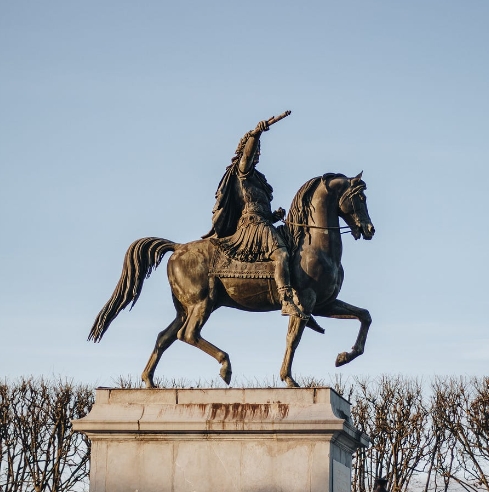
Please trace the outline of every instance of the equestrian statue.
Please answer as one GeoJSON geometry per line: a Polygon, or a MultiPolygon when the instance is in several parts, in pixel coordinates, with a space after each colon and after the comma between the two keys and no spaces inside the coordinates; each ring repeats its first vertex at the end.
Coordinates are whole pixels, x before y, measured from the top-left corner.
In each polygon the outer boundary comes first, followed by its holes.
{"type": "Polygon", "coordinates": [[[137,302],[145,280],[160,263],[167,252],[173,252],[168,261],[167,270],[176,316],[167,328],[158,334],[154,349],[141,376],[147,388],[154,388],[154,373],[162,353],[178,339],[196,347],[213,357],[221,364],[220,377],[230,385],[232,371],[229,355],[202,337],[202,328],[212,312],[221,307],[230,307],[246,311],[261,312],[278,310],[289,319],[285,354],[280,373],[281,380],[291,387],[298,386],[292,375],[292,361],[305,327],[324,333],[313,316],[360,320],[360,330],[351,351],[339,353],[335,366],[345,365],[363,353],[371,319],[368,310],[345,303],[337,298],[345,275],[341,264],[343,232],[351,232],[354,238],[372,239],[375,230],[368,213],[362,173],[352,178],[336,173],[327,173],[309,180],[296,193],[286,217],[282,207],[272,212],[271,204],[273,190],[263,174],[256,169],[259,162],[261,134],[291,113],[287,112],[258,123],[255,129],[246,133],[240,141],[233,158],[218,186],[212,218],[212,230],[200,239],[186,244],[179,244],[163,238],[149,237],[136,240],[127,250],[120,279],[111,297],[99,313],[89,335],[89,340],[100,341],[110,324],[124,308],[137,302]],[[340,216],[347,225],[340,226],[340,216]]]}

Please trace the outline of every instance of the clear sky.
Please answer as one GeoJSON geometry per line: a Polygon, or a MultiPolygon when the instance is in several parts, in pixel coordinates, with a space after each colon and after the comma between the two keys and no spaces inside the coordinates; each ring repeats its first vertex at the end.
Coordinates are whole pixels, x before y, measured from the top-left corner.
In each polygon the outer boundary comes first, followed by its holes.
{"type": "MultiPolygon", "coordinates": [[[[138,237],[159,236],[178,242],[192,241],[209,230],[215,190],[241,136],[259,121],[290,109],[293,114],[262,136],[261,169],[275,189],[273,206],[288,208],[296,190],[308,179],[332,171],[352,176],[364,170],[370,214],[377,231],[373,241],[358,241],[343,235],[345,280],[340,299],[369,309],[374,320],[364,355],[336,372],[335,355],[352,347],[358,331],[358,322],[321,319],[326,335],[306,330],[294,362],[294,374],[327,378],[332,374],[487,375],[489,362],[488,283],[489,273],[488,182],[489,142],[489,4],[486,0],[326,1],[93,1],[0,2],[0,376],[60,375],[108,386],[119,374],[141,374],[158,334],[175,316],[164,264],[147,281],[137,306],[120,314],[99,345],[85,341],[95,317],[115,288],[126,247],[138,237]]],[[[212,315],[202,335],[230,354],[235,376],[251,380],[277,377],[284,351],[287,322],[278,312],[253,315],[223,308],[212,315]]],[[[156,375],[210,380],[218,375],[219,365],[209,356],[178,341],[163,356],[156,375]]]]}

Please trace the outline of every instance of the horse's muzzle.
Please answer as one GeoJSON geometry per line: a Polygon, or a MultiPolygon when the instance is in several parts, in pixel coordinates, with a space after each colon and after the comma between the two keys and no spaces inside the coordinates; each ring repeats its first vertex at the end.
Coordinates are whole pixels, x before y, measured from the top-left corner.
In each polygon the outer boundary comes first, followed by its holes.
{"type": "Polygon", "coordinates": [[[362,223],[361,226],[361,233],[363,237],[366,240],[371,240],[375,233],[375,229],[372,223],[368,222],[370,223],[362,223]]]}

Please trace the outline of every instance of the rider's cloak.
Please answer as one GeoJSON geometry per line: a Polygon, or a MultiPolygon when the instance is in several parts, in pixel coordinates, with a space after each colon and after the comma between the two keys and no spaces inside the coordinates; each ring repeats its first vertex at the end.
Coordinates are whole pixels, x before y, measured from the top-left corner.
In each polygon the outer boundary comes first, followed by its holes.
{"type": "MultiPolygon", "coordinates": [[[[217,237],[221,238],[233,235],[236,231],[238,222],[241,216],[244,204],[240,198],[236,184],[239,172],[239,161],[237,161],[227,167],[216,192],[216,202],[212,212],[213,213],[212,220],[213,228],[201,238],[217,237]]],[[[265,175],[259,171],[254,166],[243,178],[249,177],[253,172],[258,184],[265,191],[270,203],[273,198],[273,188],[267,181],[265,175]]]]}

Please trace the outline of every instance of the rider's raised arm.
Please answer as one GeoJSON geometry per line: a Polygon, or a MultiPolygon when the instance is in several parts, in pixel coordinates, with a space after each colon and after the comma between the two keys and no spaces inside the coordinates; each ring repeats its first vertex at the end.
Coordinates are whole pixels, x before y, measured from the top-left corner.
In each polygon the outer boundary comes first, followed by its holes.
{"type": "Polygon", "coordinates": [[[251,132],[249,132],[247,140],[244,146],[243,152],[239,162],[239,169],[241,173],[245,174],[249,172],[254,162],[256,152],[257,152],[260,137],[262,132],[268,130],[269,126],[267,121],[260,121],[257,126],[256,129],[251,132]]]}
{"type": "Polygon", "coordinates": [[[247,174],[251,170],[254,160],[255,155],[257,150],[260,136],[260,134],[256,135],[253,135],[248,138],[244,147],[242,155],[239,162],[239,169],[242,174],[247,174]]]}

